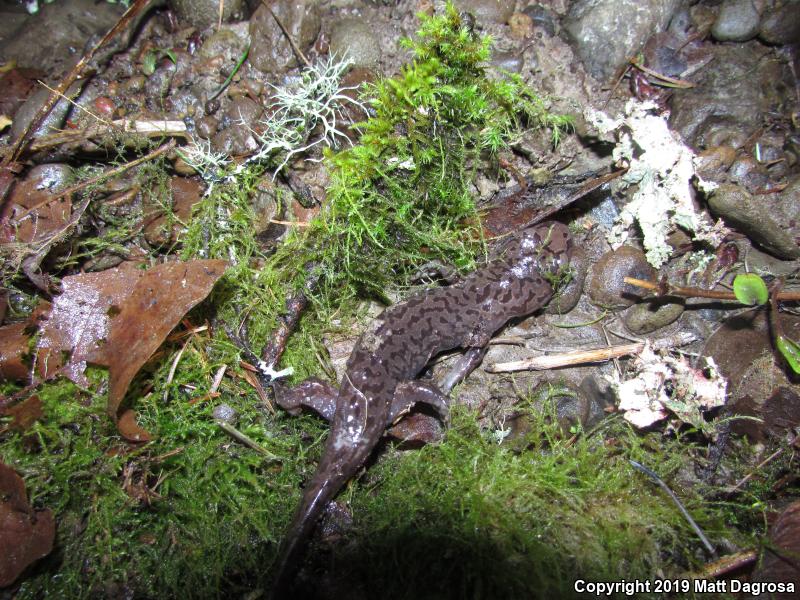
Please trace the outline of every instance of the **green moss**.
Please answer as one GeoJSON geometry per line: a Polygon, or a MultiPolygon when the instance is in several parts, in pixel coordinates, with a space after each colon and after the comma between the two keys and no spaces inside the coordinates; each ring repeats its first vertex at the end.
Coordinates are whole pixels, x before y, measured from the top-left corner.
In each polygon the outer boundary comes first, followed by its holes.
{"type": "MultiPolygon", "coordinates": [[[[167,343],[131,387],[139,422],[155,436],[152,443],[137,449],[123,443],[105,413],[105,394],[58,381],[40,387],[46,415],[30,432],[3,432],[0,458],[23,474],[33,505],[54,509],[58,524],[57,548],[22,582],[18,597],[232,597],[268,587],[277,546],[300,495],[301,485],[314,469],[328,428],[317,419],[270,412],[240,376],[238,349],[217,332],[209,339],[197,334],[187,344],[173,379],[167,376],[180,343],[167,343]],[[213,422],[212,407],[223,401],[239,411],[237,428],[281,460],[273,462],[230,438],[213,422]],[[222,364],[230,367],[215,399],[206,398],[214,374],[222,364]]],[[[357,297],[381,294],[386,284],[403,285],[417,264],[439,257],[466,270],[484,248],[469,187],[476,169],[510,142],[522,126],[548,127],[556,139],[566,124],[515,77],[494,78],[485,70],[489,41],[474,35],[451,5],[442,17],[424,18],[418,39],[407,43],[415,58],[396,78],[379,81],[372,90],[374,115],[362,125],[359,144],[328,159],[332,181],[325,209],[306,231],[292,234],[274,254],[266,256],[255,239],[251,199],[264,167],[248,166],[235,184],[219,185],[199,203],[182,241],[181,258],[224,258],[231,264],[207,301],[188,316],[196,324],[216,317],[235,329],[247,318],[253,349],[268,340],[287,295],[315,272],[321,282],[314,309],[290,340],[282,364],[295,366],[297,379],[321,370],[316,349],[333,312],[346,323],[357,311],[357,297]]],[[[415,452],[390,451],[342,496],[352,507],[356,527],[324,556],[338,578],[352,577],[368,597],[552,597],[569,594],[572,573],[608,580],[678,573],[698,562],[698,544],[671,504],[648,480],[631,471],[627,458],[655,466],[669,484],[691,461],[691,447],[653,435],[639,437],[619,423],[567,443],[554,421],[532,412],[532,427],[519,453],[477,425],[477,415],[457,408],[444,441],[415,452]]],[[[762,529],[760,503],[770,492],[764,487],[748,506],[705,502],[692,490],[680,490],[708,535],[743,540],[745,536],[723,524],[741,522],[743,531],[762,529]]],[[[91,371],[92,390],[103,390],[103,372],[91,371]]]]}
{"type": "Polygon", "coordinates": [[[758,507],[708,503],[694,490],[677,487],[676,478],[687,465],[687,445],[653,434],[643,438],[619,420],[604,423],[602,435],[579,436],[575,441],[563,438],[556,422],[551,423],[539,411],[529,411],[536,423],[530,434],[531,445],[523,452],[512,451],[507,444],[498,444],[490,432],[479,429],[475,413],[458,407],[443,442],[412,452],[393,451],[367,472],[365,483],[349,499],[356,523],[346,540],[338,540],[324,567],[366,597],[405,598],[551,598],[574,597],[573,580],[608,581],[676,577],[704,563],[700,544],[670,499],[649,480],[631,469],[628,458],[655,466],[663,478],[678,490],[687,507],[712,539],[724,538],[747,546],[749,534],[733,532],[726,524],[732,512],[749,521],[762,513],[758,507]],[[659,450],[650,449],[647,442],[655,442],[659,450]]]}

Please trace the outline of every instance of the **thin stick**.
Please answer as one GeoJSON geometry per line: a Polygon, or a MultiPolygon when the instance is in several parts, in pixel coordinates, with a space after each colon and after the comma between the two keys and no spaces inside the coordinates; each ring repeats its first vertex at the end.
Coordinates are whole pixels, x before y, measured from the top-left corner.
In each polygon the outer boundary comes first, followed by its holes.
{"type": "MultiPolygon", "coordinates": [[[[56,89],[59,94],[65,94],[69,87],[83,72],[99,49],[109,41],[123,29],[141,12],[150,4],[151,0],[136,0],[118,21],[78,62],[62,81],[56,89]]],[[[46,102],[42,104],[33,118],[13,145],[11,152],[5,157],[3,165],[18,161],[29,141],[30,132],[36,131],[58,101],[60,96],[52,92],[46,102]]]]}
{"type": "Polygon", "coordinates": [[[270,219],[268,223],[271,223],[288,226],[308,227],[310,224],[309,222],[299,221],[290,221],[270,219]]]}
{"type": "Polygon", "coordinates": [[[716,555],[716,551],[700,528],[683,505],[677,496],[655,472],[641,464],[633,460],[628,461],[633,467],[647,475],[657,483],[671,498],[700,539],[708,551],[712,556],[716,555]]]}
{"type": "Polygon", "coordinates": [[[631,64],[645,73],[661,81],[654,83],[662,85],[666,87],[673,87],[681,89],[688,89],[696,87],[695,83],[688,81],[674,78],[664,75],[646,67],[635,59],[631,59],[631,64]]]}
{"type": "MultiPolygon", "coordinates": [[[[529,370],[545,370],[588,363],[602,362],[613,359],[640,353],[645,348],[645,342],[641,342],[596,349],[569,352],[555,355],[540,356],[518,361],[491,364],[485,370],[493,373],[510,372],[529,370]]],[[[665,349],[689,344],[699,339],[694,334],[686,332],[653,341],[651,347],[657,350],[665,349]]]]}
{"type": "Polygon", "coordinates": [[[280,458],[260,445],[251,438],[228,423],[220,420],[216,420],[216,424],[224,431],[236,440],[247,446],[266,457],[268,460],[273,461],[280,462],[280,458]]]}
{"type": "Polygon", "coordinates": [[[56,89],[50,87],[44,82],[40,80],[36,81],[52,93],[57,95],[65,100],[79,110],[87,114],[96,120],[112,128],[112,123],[100,117],[79,104],[56,89]]]}
{"type": "MultiPolygon", "coordinates": [[[[172,120],[143,120],[131,121],[122,119],[110,122],[114,129],[126,133],[133,133],[148,137],[187,137],[186,126],[182,121],[172,120]]],[[[32,141],[28,146],[29,151],[35,152],[62,145],[73,144],[87,140],[110,131],[109,127],[93,125],[80,130],[59,131],[55,133],[39,137],[32,141]]],[[[6,157],[8,153],[3,150],[0,155],[6,157]]]]}
{"type": "Polygon", "coordinates": [[[118,175],[130,169],[155,158],[175,147],[175,141],[171,140],[144,156],[75,185],[36,204],[25,211],[14,219],[18,222],[34,211],[50,203],[58,200],[63,197],[68,196],[87,187],[104,180],[118,175]]]}
{"type": "MultiPolygon", "coordinates": [[[[656,292],[657,296],[703,297],[704,298],[727,300],[739,302],[733,292],[711,290],[707,290],[700,288],[692,287],[672,286],[667,283],[656,283],[629,277],[625,277],[624,282],[634,286],[650,290],[656,292]]],[[[776,300],[781,301],[800,301],[800,292],[792,292],[780,291],[775,296],[776,300]]]]}
{"type": "Polygon", "coordinates": [[[285,26],[266,1],[267,0],[261,0],[261,1],[270,13],[282,31],[291,47],[295,53],[308,68],[312,65],[300,49],[297,46],[285,26]]]}
{"type": "Polygon", "coordinates": [[[777,458],[784,452],[785,448],[780,448],[756,466],[753,470],[744,477],[731,488],[725,491],[729,494],[732,494],[736,492],[756,474],[762,468],[777,458]]]}

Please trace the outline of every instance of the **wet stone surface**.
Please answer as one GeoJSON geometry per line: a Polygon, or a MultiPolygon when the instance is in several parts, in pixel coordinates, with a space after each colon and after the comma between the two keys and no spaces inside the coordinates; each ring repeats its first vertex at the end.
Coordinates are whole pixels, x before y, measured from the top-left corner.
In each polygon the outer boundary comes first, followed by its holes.
{"type": "Polygon", "coordinates": [[[625,307],[633,304],[643,295],[641,290],[624,282],[625,276],[650,281],[654,281],[656,277],[656,270],[647,262],[644,252],[631,246],[623,246],[616,250],[607,252],[591,267],[587,282],[587,291],[592,300],[598,305],[605,306],[625,307]]]}

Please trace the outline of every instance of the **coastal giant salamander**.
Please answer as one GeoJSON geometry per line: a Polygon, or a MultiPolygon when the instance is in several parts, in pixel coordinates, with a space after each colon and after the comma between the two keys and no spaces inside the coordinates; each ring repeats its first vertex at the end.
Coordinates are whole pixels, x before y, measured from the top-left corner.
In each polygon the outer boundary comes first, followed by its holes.
{"type": "Polygon", "coordinates": [[[573,242],[565,225],[551,222],[530,227],[511,237],[495,251],[490,262],[455,285],[428,290],[386,310],[360,338],[350,356],[338,391],[330,384],[317,379],[310,379],[289,390],[276,388],[278,404],[293,413],[299,413],[301,406],[310,407],[332,422],[330,433],[316,472],[305,488],[302,500],[283,541],[274,596],[285,594],[301,561],[305,546],[326,506],[368,458],[388,426],[418,402],[428,403],[441,415],[447,415],[446,396],[432,384],[414,380],[435,354],[458,347],[473,349],[485,347],[495,332],[513,318],[527,315],[544,306],[554,293],[551,282],[572,258],[573,242]]]}

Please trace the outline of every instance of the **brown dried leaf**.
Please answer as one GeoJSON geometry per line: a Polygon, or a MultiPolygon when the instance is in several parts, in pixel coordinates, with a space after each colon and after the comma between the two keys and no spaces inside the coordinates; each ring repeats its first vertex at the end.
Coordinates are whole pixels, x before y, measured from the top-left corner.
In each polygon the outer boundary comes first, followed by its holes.
{"type": "Polygon", "coordinates": [[[29,336],[24,332],[28,326],[27,321],[0,327],[0,380],[11,381],[25,381],[28,376],[28,369],[23,360],[28,351],[29,336]]]}
{"type": "Polygon", "coordinates": [[[26,244],[46,240],[61,230],[67,223],[72,213],[72,203],[70,197],[60,197],[46,203],[60,188],[52,188],[42,184],[47,172],[44,170],[17,183],[11,190],[3,209],[2,220],[10,226],[3,230],[0,242],[7,243],[14,242],[26,244]]]}
{"type": "Polygon", "coordinates": [[[55,532],[55,523],[50,509],[34,511],[28,503],[24,483],[14,470],[0,462],[0,588],[7,586],[14,582],[31,563],[49,554],[52,549],[55,532]]]}
{"type": "Polygon", "coordinates": [[[29,429],[33,424],[37,420],[43,416],[42,403],[40,399],[36,394],[10,408],[5,412],[12,417],[10,427],[22,431],[29,429]]]}
{"type": "Polygon", "coordinates": [[[147,271],[141,278],[131,294],[119,307],[119,314],[112,319],[107,345],[110,375],[108,413],[116,420],[119,407],[131,381],[143,364],[147,361],[185,314],[209,294],[214,284],[224,272],[226,263],[220,260],[199,260],[187,263],[176,262],[159,265],[147,271]]]}
{"type": "Polygon", "coordinates": [[[30,338],[41,326],[46,319],[51,307],[49,302],[41,300],[26,321],[11,324],[0,328],[0,380],[17,381],[28,381],[31,375],[30,368],[26,363],[25,358],[30,352],[30,338]]]}
{"type": "Polygon", "coordinates": [[[145,199],[144,229],[143,229],[146,241],[153,246],[159,246],[176,242],[184,223],[190,221],[193,206],[202,199],[202,186],[198,180],[175,176],[170,179],[170,189],[172,200],[171,211],[175,219],[168,219],[163,208],[151,199],[145,199]]]}
{"type": "Polygon", "coordinates": [[[26,69],[14,68],[4,73],[0,78],[0,113],[12,116],[36,88],[36,80],[43,77],[44,73],[30,69],[26,69]]]}
{"type": "MultiPolygon", "coordinates": [[[[793,582],[795,591],[800,589],[800,501],[795,501],[786,508],[779,516],[772,527],[770,533],[770,544],[764,554],[760,567],[753,575],[752,580],[758,582],[793,582]]],[[[769,597],[782,600],[797,597],[795,593],[784,593],[778,592],[769,597]]]]}
{"type": "Polygon", "coordinates": [[[84,372],[88,362],[104,365],[110,364],[107,354],[118,351],[104,343],[109,336],[110,308],[121,304],[131,293],[145,272],[132,263],[124,263],[119,267],[96,273],[84,273],[62,278],[62,293],[55,298],[49,317],[43,325],[38,345],[37,359],[40,375],[45,378],[52,375],[63,366],[65,375],[77,384],[84,386],[88,385],[84,372]],[[68,356],[65,365],[63,357],[68,356]]]}
{"type": "Polygon", "coordinates": [[[134,442],[146,442],[151,440],[150,433],[138,425],[135,411],[129,409],[124,411],[119,417],[117,424],[119,432],[126,440],[134,442]]]}

